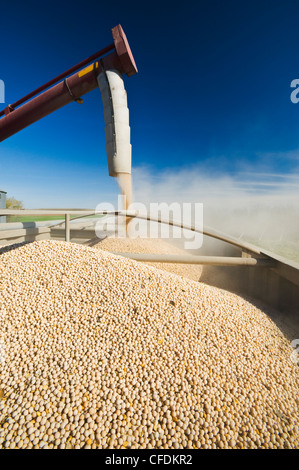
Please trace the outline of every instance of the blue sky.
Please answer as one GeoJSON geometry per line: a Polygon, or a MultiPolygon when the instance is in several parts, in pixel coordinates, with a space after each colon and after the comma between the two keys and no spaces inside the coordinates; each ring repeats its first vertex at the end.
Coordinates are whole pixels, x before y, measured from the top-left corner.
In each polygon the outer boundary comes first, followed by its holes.
{"type": "MultiPolygon", "coordinates": [[[[0,77],[6,84],[5,106],[15,101],[71,66],[112,42],[111,28],[120,23],[126,33],[139,71],[137,75],[125,78],[129,109],[132,141],[133,178],[144,170],[155,188],[162,174],[165,191],[171,192],[163,177],[182,172],[185,179],[180,191],[188,187],[188,172],[232,181],[237,181],[252,192],[286,188],[299,173],[299,105],[291,102],[291,81],[299,77],[299,31],[298,24],[299,2],[291,0],[203,0],[179,2],[155,1],[146,3],[138,1],[115,2],[54,0],[47,4],[35,1],[11,1],[1,5],[1,23],[2,37],[0,77]]],[[[116,201],[118,189],[115,179],[108,176],[105,148],[103,111],[99,89],[84,96],[84,105],[72,103],[15,135],[0,144],[0,185],[8,194],[24,201],[26,207],[93,207],[101,201],[116,201]]],[[[135,192],[142,199],[142,189],[139,184],[135,192]]],[[[201,199],[200,191],[195,197],[201,199]]]]}

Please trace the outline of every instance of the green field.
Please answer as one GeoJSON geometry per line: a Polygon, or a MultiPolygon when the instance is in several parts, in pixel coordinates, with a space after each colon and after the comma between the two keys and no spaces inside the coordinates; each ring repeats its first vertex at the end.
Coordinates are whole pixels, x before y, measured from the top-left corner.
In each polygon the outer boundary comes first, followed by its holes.
{"type": "Polygon", "coordinates": [[[7,218],[7,222],[11,223],[12,222],[30,222],[43,221],[56,220],[60,220],[59,216],[8,216],[7,218]]]}
{"type": "MultiPolygon", "coordinates": [[[[36,215],[38,216],[7,216],[7,222],[38,222],[56,220],[60,220],[64,221],[64,217],[58,216],[40,216],[36,215]]],[[[72,220],[78,218],[75,214],[74,216],[70,216],[71,221],[72,220]]],[[[93,215],[91,216],[84,217],[89,218],[100,217],[98,216],[93,215]]]]}

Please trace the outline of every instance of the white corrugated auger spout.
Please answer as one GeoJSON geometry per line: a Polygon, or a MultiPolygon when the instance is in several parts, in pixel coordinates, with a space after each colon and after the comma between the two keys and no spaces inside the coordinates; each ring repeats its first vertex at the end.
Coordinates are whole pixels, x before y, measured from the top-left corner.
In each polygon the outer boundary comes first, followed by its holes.
{"type": "Polygon", "coordinates": [[[101,72],[97,78],[101,93],[104,111],[105,130],[106,142],[106,148],[108,163],[109,175],[114,177],[121,173],[131,174],[131,149],[130,138],[129,111],[127,105],[127,94],[124,85],[122,74],[116,70],[109,70],[101,72]]]}

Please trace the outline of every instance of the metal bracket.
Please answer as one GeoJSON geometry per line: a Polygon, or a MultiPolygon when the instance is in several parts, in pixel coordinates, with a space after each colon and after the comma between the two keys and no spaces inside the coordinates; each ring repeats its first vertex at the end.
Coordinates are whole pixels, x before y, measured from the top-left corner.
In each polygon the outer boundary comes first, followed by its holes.
{"type": "Polygon", "coordinates": [[[73,94],[68,84],[67,79],[64,79],[64,82],[70,95],[73,99],[75,101],[80,104],[84,103],[83,102],[83,99],[79,97],[80,98],[76,98],[73,94]]]}
{"type": "Polygon", "coordinates": [[[15,108],[11,105],[8,105],[4,110],[5,115],[7,115],[11,113],[13,111],[14,111],[15,108]]]}

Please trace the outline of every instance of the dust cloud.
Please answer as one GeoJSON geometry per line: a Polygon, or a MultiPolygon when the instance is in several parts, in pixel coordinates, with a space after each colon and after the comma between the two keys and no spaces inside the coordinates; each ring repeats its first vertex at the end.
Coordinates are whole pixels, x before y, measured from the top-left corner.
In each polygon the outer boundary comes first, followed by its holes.
{"type": "Polygon", "coordinates": [[[232,174],[209,172],[205,168],[198,167],[173,169],[158,172],[148,168],[134,168],[134,198],[148,207],[151,202],[165,202],[169,204],[176,202],[198,202],[203,203],[203,220],[205,228],[209,227],[241,240],[247,241],[293,260],[299,262],[299,171],[291,174],[269,174],[256,169],[236,172],[232,174]]]}

